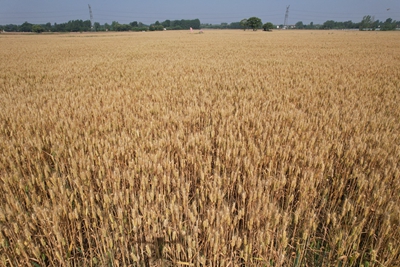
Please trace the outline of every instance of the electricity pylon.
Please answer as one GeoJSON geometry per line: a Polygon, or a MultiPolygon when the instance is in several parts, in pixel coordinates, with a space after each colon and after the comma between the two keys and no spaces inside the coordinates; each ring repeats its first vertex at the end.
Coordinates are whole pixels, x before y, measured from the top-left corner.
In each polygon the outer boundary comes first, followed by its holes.
{"type": "Polygon", "coordinates": [[[289,10],[290,4],[288,7],[287,5],[285,16],[284,24],[284,28],[287,28],[288,24],[289,10]]]}
{"type": "Polygon", "coordinates": [[[90,17],[91,25],[91,30],[94,31],[95,31],[94,26],[93,20],[93,16],[91,8],[91,7],[88,3],[90,17]]]}

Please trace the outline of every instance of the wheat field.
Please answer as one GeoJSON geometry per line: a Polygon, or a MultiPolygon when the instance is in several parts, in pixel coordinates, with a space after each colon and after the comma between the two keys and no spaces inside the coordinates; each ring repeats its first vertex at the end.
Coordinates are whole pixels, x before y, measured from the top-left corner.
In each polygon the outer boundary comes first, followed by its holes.
{"type": "Polygon", "coordinates": [[[22,35],[0,34],[0,266],[347,266],[400,266],[400,47],[400,34],[395,32],[321,31],[285,31],[263,32],[214,30],[202,34],[186,32],[102,33],[22,35]]]}

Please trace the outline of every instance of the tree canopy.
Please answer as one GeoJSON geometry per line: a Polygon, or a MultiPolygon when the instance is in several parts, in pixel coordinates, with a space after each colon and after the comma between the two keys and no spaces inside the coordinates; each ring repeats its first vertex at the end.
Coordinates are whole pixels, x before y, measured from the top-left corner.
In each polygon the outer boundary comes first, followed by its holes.
{"type": "Polygon", "coordinates": [[[392,20],[391,18],[388,18],[383,24],[381,28],[380,29],[384,31],[393,30],[395,30],[398,23],[399,25],[400,23],[399,21],[392,20]]]}
{"type": "Polygon", "coordinates": [[[262,20],[260,18],[256,17],[252,17],[248,19],[247,18],[247,23],[248,27],[252,28],[253,30],[254,31],[255,31],[262,26],[262,20]]]}
{"type": "Polygon", "coordinates": [[[244,19],[240,21],[240,24],[243,28],[245,31],[248,27],[248,20],[246,19],[244,19]]]}
{"type": "Polygon", "coordinates": [[[264,24],[263,27],[264,31],[271,31],[273,28],[273,24],[270,22],[268,22],[264,24]]]}
{"type": "Polygon", "coordinates": [[[41,25],[33,25],[32,28],[32,32],[41,33],[45,30],[44,29],[41,25]]]}
{"type": "Polygon", "coordinates": [[[304,25],[302,21],[300,21],[296,23],[295,26],[297,29],[304,29],[304,25]]]}

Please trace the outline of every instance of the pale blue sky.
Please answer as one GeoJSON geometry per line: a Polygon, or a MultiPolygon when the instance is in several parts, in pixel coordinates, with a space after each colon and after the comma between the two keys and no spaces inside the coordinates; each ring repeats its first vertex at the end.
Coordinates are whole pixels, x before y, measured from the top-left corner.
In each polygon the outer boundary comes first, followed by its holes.
{"type": "Polygon", "coordinates": [[[130,0],[89,0],[85,1],[77,0],[62,1],[56,0],[0,0],[0,25],[9,24],[21,24],[26,21],[37,24],[52,22],[60,23],[77,19],[88,20],[89,16],[88,4],[91,5],[95,22],[110,23],[115,20],[121,23],[128,23],[134,21],[139,21],[147,24],[154,23],[157,19],[161,22],[167,19],[173,20],[178,19],[200,19],[201,23],[209,23],[218,24],[222,22],[230,23],[253,16],[260,17],[264,23],[269,21],[275,24],[283,24],[286,10],[286,6],[290,5],[289,14],[289,25],[301,21],[306,24],[312,23],[322,23],[328,20],[344,21],[351,20],[355,22],[361,21],[364,15],[371,15],[380,20],[385,20],[390,17],[395,20],[400,20],[400,0],[275,0],[197,0],[150,0],[146,1],[130,0]]]}

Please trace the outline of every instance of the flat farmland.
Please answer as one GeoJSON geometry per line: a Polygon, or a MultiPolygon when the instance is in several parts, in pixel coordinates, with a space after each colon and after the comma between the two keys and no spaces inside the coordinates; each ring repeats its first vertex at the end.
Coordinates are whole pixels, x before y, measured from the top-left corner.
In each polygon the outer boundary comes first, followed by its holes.
{"type": "Polygon", "coordinates": [[[400,32],[320,31],[209,31],[203,32],[173,31],[136,33],[0,34],[0,266],[323,266],[400,266],[400,32]]]}

